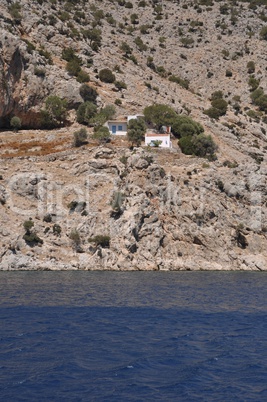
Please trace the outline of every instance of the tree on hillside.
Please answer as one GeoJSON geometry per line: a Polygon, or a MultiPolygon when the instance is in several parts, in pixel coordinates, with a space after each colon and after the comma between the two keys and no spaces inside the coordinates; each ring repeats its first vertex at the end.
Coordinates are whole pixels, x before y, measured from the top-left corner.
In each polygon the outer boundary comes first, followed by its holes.
{"type": "Polygon", "coordinates": [[[67,114],[67,101],[57,96],[51,95],[46,99],[45,104],[45,109],[41,110],[42,118],[42,122],[45,127],[50,128],[54,128],[58,127],[62,125],[66,122],[67,114]]]}
{"type": "Polygon", "coordinates": [[[98,112],[90,121],[91,124],[95,126],[96,129],[102,127],[105,122],[110,119],[114,116],[116,110],[114,105],[107,105],[98,112]]]}
{"type": "Polygon", "coordinates": [[[152,124],[156,129],[160,129],[160,127],[164,126],[168,126],[172,124],[173,120],[177,117],[177,113],[169,106],[164,104],[154,104],[156,105],[149,106],[144,109],[144,112],[145,120],[148,124],[152,124]]]}
{"type": "Polygon", "coordinates": [[[129,122],[128,126],[127,135],[128,141],[132,143],[132,147],[133,145],[140,146],[141,144],[141,142],[145,134],[146,130],[146,125],[143,119],[131,119],[129,122]]]}
{"type": "Polygon", "coordinates": [[[113,83],[115,80],[116,79],[115,76],[110,69],[106,68],[100,70],[99,74],[99,78],[102,82],[109,83],[113,83]]]}
{"type": "Polygon", "coordinates": [[[76,114],[78,123],[83,124],[89,124],[92,118],[96,115],[97,111],[97,107],[94,103],[90,102],[83,102],[78,108],[76,114]]]}
{"type": "Polygon", "coordinates": [[[108,128],[103,126],[99,127],[98,127],[94,133],[93,136],[94,139],[98,140],[99,144],[107,142],[110,140],[110,133],[108,128]]]}
{"type": "Polygon", "coordinates": [[[87,101],[91,102],[96,103],[96,100],[98,95],[97,91],[93,88],[86,84],[84,84],[80,86],[79,92],[85,103],[87,101]]]}
{"type": "Polygon", "coordinates": [[[180,138],[186,136],[191,136],[200,134],[204,132],[204,129],[201,124],[195,121],[191,118],[189,116],[183,115],[177,115],[174,120],[173,120],[171,125],[172,129],[172,132],[175,137],[180,138]]]}
{"type": "Polygon", "coordinates": [[[189,155],[195,155],[201,157],[208,157],[208,158],[213,160],[215,156],[215,153],[218,147],[217,146],[214,142],[210,135],[208,136],[202,133],[202,134],[190,136],[187,136],[180,138],[179,143],[178,143],[183,153],[189,155]]]}
{"type": "Polygon", "coordinates": [[[225,115],[227,111],[227,106],[228,106],[227,102],[223,98],[223,93],[220,91],[215,91],[211,96],[211,106],[209,109],[205,110],[204,109],[204,114],[208,115],[210,118],[219,119],[219,117],[225,115]]]}
{"type": "Polygon", "coordinates": [[[86,144],[88,135],[87,130],[84,128],[83,128],[75,132],[74,133],[74,137],[73,146],[75,147],[79,147],[85,144],[86,144]]]}

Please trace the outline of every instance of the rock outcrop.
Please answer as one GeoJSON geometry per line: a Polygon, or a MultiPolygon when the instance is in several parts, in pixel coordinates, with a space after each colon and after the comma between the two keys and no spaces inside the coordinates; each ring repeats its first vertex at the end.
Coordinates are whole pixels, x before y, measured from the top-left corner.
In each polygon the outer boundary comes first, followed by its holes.
{"type": "Polygon", "coordinates": [[[55,155],[53,162],[47,163],[47,157],[34,158],[34,160],[20,159],[20,173],[16,173],[15,159],[3,159],[4,175],[0,189],[1,205],[1,235],[0,266],[2,270],[24,269],[145,270],[263,270],[267,269],[266,236],[266,181],[265,170],[247,157],[247,166],[227,167],[218,160],[207,165],[205,160],[183,156],[178,150],[157,150],[148,152],[142,148],[131,151],[127,148],[118,148],[112,145],[107,147],[83,148],[55,155]],[[40,240],[28,241],[22,224],[30,218],[33,223],[32,231],[40,240]],[[102,242],[103,237],[109,239],[108,243],[102,242]]]}

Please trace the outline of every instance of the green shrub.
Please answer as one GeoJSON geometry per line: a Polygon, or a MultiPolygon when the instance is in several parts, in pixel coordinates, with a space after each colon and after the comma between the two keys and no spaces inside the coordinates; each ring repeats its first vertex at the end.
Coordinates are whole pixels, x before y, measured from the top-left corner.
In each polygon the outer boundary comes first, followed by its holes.
{"type": "Polygon", "coordinates": [[[255,78],[254,76],[250,76],[249,79],[248,83],[250,88],[250,90],[251,92],[256,90],[258,87],[260,83],[260,80],[255,78]]]}
{"type": "Polygon", "coordinates": [[[24,221],[23,225],[25,232],[24,236],[23,234],[23,239],[28,243],[31,245],[35,245],[37,243],[43,244],[43,240],[39,238],[37,234],[31,231],[34,225],[34,222],[30,219],[31,220],[24,221]]]}
{"type": "Polygon", "coordinates": [[[84,84],[80,86],[79,92],[85,103],[87,101],[95,103],[97,98],[98,94],[95,89],[85,84],[84,84]]]}
{"type": "Polygon", "coordinates": [[[73,212],[76,208],[78,204],[78,201],[74,200],[70,202],[67,206],[70,210],[70,212],[73,212]]]}
{"type": "Polygon", "coordinates": [[[114,115],[116,111],[116,109],[114,105],[108,105],[106,106],[100,110],[100,112],[96,114],[90,119],[89,123],[94,126],[94,130],[96,131],[103,126],[103,125],[106,121],[111,119],[114,115]]]}
{"type": "Polygon", "coordinates": [[[81,252],[81,238],[79,233],[77,229],[74,229],[70,232],[69,237],[72,242],[72,245],[75,250],[79,252],[80,250],[81,252]]]}
{"type": "Polygon", "coordinates": [[[132,24],[135,25],[139,24],[138,15],[136,13],[132,13],[134,14],[131,14],[130,19],[132,24]]]}
{"type": "Polygon", "coordinates": [[[43,244],[43,241],[36,233],[32,232],[30,233],[25,233],[23,237],[24,240],[31,245],[35,245],[36,243],[43,244]]]}
{"type": "Polygon", "coordinates": [[[8,7],[8,10],[13,19],[15,20],[16,24],[18,24],[20,23],[22,19],[22,15],[20,14],[21,8],[21,4],[20,6],[19,2],[16,2],[12,4],[8,7]]]}
{"type": "Polygon", "coordinates": [[[38,49],[39,54],[47,60],[48,64],[52,65],[53,63],[52,56],[50,52],[46,50],[42,45],[39,50],[38,49]]]}
{"type": "Polygon", "coordinates": [[[213,157],[217,149],[217,145],[216,145],[211,137],[204,134],[200,134],[192,137],[192,141],[194,149],[194,153],[195,155],[200,157],[204,157],[208,156],[209,157],[213,157]]]}
{"type": "Polygon", "coordinates": [[[173,135],[178,138],[196,135],[200,134],[204,132],[204,128],[203,127],[200,123],[196,122],[191,118],[189,116],[183,115],[177,115],[175,117],[171,123],[172,131],[173,135]]]}
{"type": "Polygon", "coordinates": [[[261,97],[256,98],[254,102],[256,106],[258,106],[260,110],[265,112],[266,114],[267,110],[267,94],[264,94],[260,96],[261,97]]]}
{"type": "Polygon", "coordinates": [[[95,139],[100,143],[108,142],[110,139],[110,133],[108,128],[103,126],[101,127],[100,127],[94,132],[93,137],[95,139]]]}
{"type": "Polygon", "coordinates": [[[136,37],[134,41],[138,49],[138,50],[142,52],[147,50],[148,48],[147,46],[139,36],[137,37],[136,37]]]}
{"type": "Polygon", "coordinates": [[[247,64],[247,71],[250,75],[251,74],[255,72],[255,65],[254,61],[249,61],[247,64]]]}
{"type": "Polygon", "coordinates": [[[129,56],[132,52],[132,50],[130,46],[129,46],[127,42],[122,42],[120,46],[120,49],[123,53],[125,57],[129,57],[129,56]]]}
{"type": "Polygon", "coordinates": [[[46,72],[45,68],[40,67],[36,66],[34,68],[34,74],[39,77],[42,78],[44,78],[46,74],[46,72]]]}
{"type": "Polygon", "coordinates": [[[67,62],[66,67],[67,72],[71,75],[74,76],[78,76],[81,70],[80,61],[76,58],[67,62]]]}
{"type": "Polygon", "coordinates": [[[84,38],[89,40],[89,44],[93,51],[98,51],[101,46],[102,39],[102,35],[101,30],[94,27],[94,28],[86,30],[83,30],[82,33],[84,37],[84,38]]]}
{"type": "Polygon", "coordinates": [[[122,103],[121,99],[117,98],[116,98],[114,102],[115,105],[120,106],[122,105],[122,103]]]}
{"type": "Polygon", "coordinates": [[[67,101],[58,97],[58,96],[51,95],[46,99],[45,104],[45,109],[41,111],[42,119],[42,123],[44,127],[51,128],[59,127],[60,126],[66,122],[67,112],[67,101]]]}
{"type": "Polygon", "coordinates": [[[43,221],[47,223],[51,223],[52,221],[52,215],[49,213],[48,213],[44,215],[43,220],[43,221]]]}
{"type": "Polygon", "coordinates": [[[176,112],[169,106],[164,104],[157,104],[146,107],[144,110],[144,114],[145,120],[148,124],[152,124],[156,129],[160,129],[161,126],[167,126],[172,125],[173,120],[178,116],[176,112]]]}
{"type": "Polygon", "coordinates": [[[180,138],[179,142],[178,143],[183,153],[187,154],[188,155],[195,155],[201,157],[205,157],[214,158],[214,155],[217,149],[217,147],[213,140],[212,140],[211,136],[207,136],[204,134],[198,134],[200,135],[188,136],[180,138]]]}
{"type": "Polygon", "coordinates": [[[125,8],[131,9],[132,7],[133,9],[133,4],[129,1],[128,0],[125,4],[125,8]]]}
{"type": "Polygon", "coordinates": [[[211,96],[210,100],[213,101],[217,99],[222,99],[223,97],[224,96],[222,91],[219,90],[214,92],[211,94],[211,96]]]}
{"type": "Polygon", "coordinates": [[[115,86],[118,90],[127,89],[127,86],[125,82],[121,81],[115,81],[115,85],[114,83],[115,86]]]}
{"type": "Polygon", "coordinates": [[[89,124],[94,116],[96,115],[97,111],[97,106],[93,103],[88,101],[83,103],[78,107],[78,108],[76,112],[77,122],[81,124],[89,124]]]}
{"type": "Polygon", "coordinates": [[[168,79],[170,80],[168,81],[174,82],[178,84],[184,88],[187,89],[189,88],[189,81],[187,79],[183,79],[177,76],[173,75],[171,75],[168,79]]]}
{"type": "Polygon", "coordinates": [[[62,51],[62,58],[67,61],[69,62],[70,61],[76,58],[77,57],[73,48],[69,47],[68,48],[64,48],[62,51]]]}
{"type": "Polygon", "coordinates": [[[99,78],[102,82],[109,83],[113,83],[115,80],[116,79],[115,76],[110,69],[106,68],[100,70],[99,74],[99,78]]]}
{"type": "Polygon", "coordinates": [[[34,225],[34,222],[31,220],[28,220],[24,221],[23,225],[24,229],[26,232],[27,233],[29,234],[34,225]]]}
{"type": "Polygon", "coordinates": [[[103,248],[109,248],[110,244],[110,236],[104,235],[97,235],[95,236],[90,238],[87,240],[91,243],[95,243],[97,247],[98,246],[101,246],[103,248]]]}
{"type": "Polygon", "coordinates": [[[189,155],[195,154],[194,153],[194,148],[192,142],[192,137],[190,136],[180,137],[178,144],[184,154],[189,155]]]}
{"type": "Polygon", "coordinates": [[[56,236],[60,236],[60,235],[62,231],[62,229],[60,225],[58,224],[54,224],[53,227],[53,234],[58,235],[56,236]]]}
{"type": "Polygon", "coordinates": [[[27,50],[31,55],[36,48],[35,45],[31,43],[31,42],[26,39],[22,39],[24,43],[25,42],[27,46],[27,50]]]}
{"type": "Polygon", "coordinates": [[[211,103],[212,107],[206,110],[204,110],[204,114],[208,115],[210,118],[219,119],[219,117],[225,115],[227,111],[227,106],[228,106],[227,102],[223,99],[223,94],[221,91],[217,91],[213,93],[211,97],[211,103]]]}
{"type": "Polygon", "coordinates": [[[88,138],[87,130],[84,128],[83,128],[75,132],[74,133],[74,141],[73,143],[74,147],[79,147],[83,145],[87,142],[87,136],[88,138]]]}
{"type": "Polygon", "coordinates": [[[260,38],[264,40],[267,40],[267,26],[266,26],[262,27],[262,28],[260,32],[260,38]]]}
{"type": "Polygon", "coordinates": [[[11,128],[15,131],[18,131],[21,127],[22,123],[21,125],[21,119],[19,117],[15,116],[11,118],[10,123],[11,128]]]}
{"type": "Polygon", "coordinates": [[[149,34],[149,29],[153,28],[152,27],[151,25],[145,24],[146,25],[142,25],[141,24],[140,29],[141,34],[149,34]]]}
{"type": "Polygon", "coordinates": [[[88,82],[90,81],[90,77],[88,73],[87,74],[84,70],[80,70],[77,75],[77,78],[76,78],[79,83],[83,83],[88,82]]]}
{"type": "Polygon", "coordinates": [[[187,48],[191,47],[194,43],[194,39],[191,37],[183,37],[182,39],[181,37],[181,42],[184,47],[187,48]]]}
{"type": "Polygon", "coordinates": [[[255,101],[263,95],[264,95],[264,92],[262,88],[258,88],[256,89],[252,92],[250,96],[253,102],[254,104],[255,102],[255,101]]]}
{"type": "Polygon", "coordinates": [[[140,146],[146,131],[146,125],[143,119],[131,119],[128,124],[127,137],[128,141],[132,143],[132,145],[140,146]]]}

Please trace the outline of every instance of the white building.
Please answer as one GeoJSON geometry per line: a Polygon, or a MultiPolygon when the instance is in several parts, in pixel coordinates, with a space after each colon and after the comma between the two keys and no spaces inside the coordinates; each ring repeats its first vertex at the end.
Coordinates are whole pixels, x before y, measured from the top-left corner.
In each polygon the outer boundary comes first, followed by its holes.
{"type": "Polygon", "coordinates": [[[126,136],[127,132],[127,118],[122,118],[124,119],[110,120],[107,122],[106,122],[105,126],[108,127],[109,131],[111,135],[121,135],[126,136]]]}
{"type": "Polygon", "coordinates": [[[126,136],[127,134],[127,126],[130,120],[135,119],[142,118],[145,116],[141,115],[129,115],[129,116],[113,120],[110,120],[105,123],[105,126],[108,127],[109,131],[111,135],[121,135],[126,136]]]}
{"type": "Polygon", "coordinates": [[[148,146],[158,146],[154,144],[159,144],[159,147],[164,148],[172,148],[172,143],[170,137],[170,133],[146,133],[145,136],[145,145],[148,146]],[[160,145],[159,143],[160,141],[160,145]]]}

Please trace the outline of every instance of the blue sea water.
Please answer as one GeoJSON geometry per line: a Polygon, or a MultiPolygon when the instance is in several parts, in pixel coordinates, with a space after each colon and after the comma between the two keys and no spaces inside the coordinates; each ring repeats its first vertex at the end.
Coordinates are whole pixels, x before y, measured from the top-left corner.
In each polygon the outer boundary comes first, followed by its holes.
{"type": "Polygon", "coordinates": [[[165,401],[267,401],[267,273],[229,272],[76,272],[0,272],[0,400],[9,402],[22,401],[165,401]]]}

